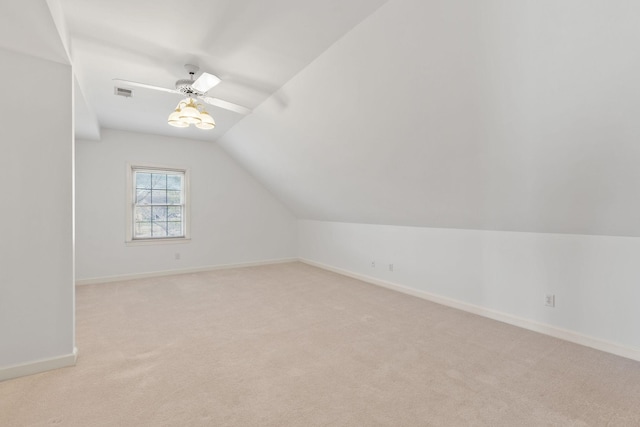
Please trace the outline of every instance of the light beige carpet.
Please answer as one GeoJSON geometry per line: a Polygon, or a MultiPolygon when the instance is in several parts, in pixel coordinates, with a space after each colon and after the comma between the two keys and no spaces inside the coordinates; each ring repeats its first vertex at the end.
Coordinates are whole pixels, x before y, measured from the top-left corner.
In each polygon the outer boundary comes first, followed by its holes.
{"type": "Polygon", "coordinates": [[[640,426],[640,363],[562,341],[438,305],[298,263],[292,263],[78,287],[77,292],[77,343],[80,351],[77,366],[0,383],[0,426],[7,426],[519,426],[640,426]]]}

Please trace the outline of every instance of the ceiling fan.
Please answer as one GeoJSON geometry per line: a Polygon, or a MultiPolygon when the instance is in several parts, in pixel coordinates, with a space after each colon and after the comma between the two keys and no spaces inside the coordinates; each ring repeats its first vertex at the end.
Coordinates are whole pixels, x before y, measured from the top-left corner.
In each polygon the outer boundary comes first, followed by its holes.
{"type": "Polygon", "coordinates": [[[232,111],[241,114],[248,114],[252,111],[249,108],[216,98],[207,96],[207,92],[215,86],[221,81],[218,77],[210,73],[204,72],[194,81],[194,77],[199,69],[198,65],[186,64],[185,68],[189,74],[189,78],[177,80],[175,84],[175,89],[171,89],[147,84],[120,79],[119,78],[113,79],[114,82],[122,84],[126,86],[137,87],[182,95],[191,99],[195,98],[214,106],[232,111]]]}

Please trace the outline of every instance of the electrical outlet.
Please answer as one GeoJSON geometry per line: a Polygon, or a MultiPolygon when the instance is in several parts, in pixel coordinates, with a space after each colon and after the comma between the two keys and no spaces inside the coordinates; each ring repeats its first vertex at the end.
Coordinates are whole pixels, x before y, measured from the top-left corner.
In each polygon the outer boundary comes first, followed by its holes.
{"type": "Polygon", "coordinates": [[[393,272],[394,270],[394,264],[389,264],[388,267],[389,271],[393,272]]]}
{"type": "Polygon", "coordinates": [[[555,295],[553,294],[546,294],[545,297],[545,306],[550,307],[555,307],[555,295]]]}
{"type": "Polygon", "coordinates": [[[371,264],[371,268],[375,268],[376,265],[374,260],[373,262],[372,260],[371,264]]]}
{"type": "Polygon", "coordinates": [[[181,254],[179,253],[175,253],[175,260],[180,260],[181,258],[181,254]]]}

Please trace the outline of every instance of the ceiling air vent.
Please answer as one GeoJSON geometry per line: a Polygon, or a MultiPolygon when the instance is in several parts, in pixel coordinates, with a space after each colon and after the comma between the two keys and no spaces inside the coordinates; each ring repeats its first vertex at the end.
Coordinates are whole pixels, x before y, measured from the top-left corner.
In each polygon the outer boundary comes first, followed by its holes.
{"type": "Polygon", "coordinates": [[[132,97],[133,95],[133,90],[119,87],[114,87],[114,94],[119,96],[128,97],[132,97]]]}

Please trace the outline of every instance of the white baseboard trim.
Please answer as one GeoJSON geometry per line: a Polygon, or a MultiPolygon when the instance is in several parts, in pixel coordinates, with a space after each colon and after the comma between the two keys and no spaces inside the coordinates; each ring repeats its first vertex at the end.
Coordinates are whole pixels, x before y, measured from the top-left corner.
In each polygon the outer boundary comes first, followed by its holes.
{"type": "Polygon", "coordinates": [[[77,279],[74,284],[78,286],[112,282],[128,280],[166,276],[193,273],[226,269],[248,267],[294,262],[298,262],[298,258],[285,258],[279,259],[230,264],[225,264],[210,266],[182,269],[164,270],[160,271],[128,274],[82,279],[77,279]]]}
{"type": "Polygon", "coordinates": [[[640,350],[624,346],[557,327],[494,310],[416,289],[335,267],[307,259],[299,258],[300,262],[379,286],[400,292],[464,311],[536,332],[571,342],[630,359],[640,361],[640,350]]]}
{"type": "Polygon", "coordinates": [[[44,359],[17,365],[1,368],[0,369],[0,381],[11,379],[34,374],[65,367],[73,366],[76,364],[77,356],[77,348],[74,348],[73,352],[69,354],[47,359],[44,359]]]}

